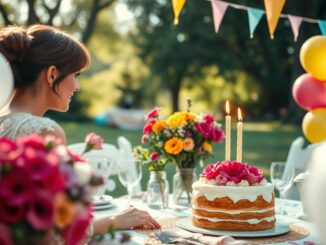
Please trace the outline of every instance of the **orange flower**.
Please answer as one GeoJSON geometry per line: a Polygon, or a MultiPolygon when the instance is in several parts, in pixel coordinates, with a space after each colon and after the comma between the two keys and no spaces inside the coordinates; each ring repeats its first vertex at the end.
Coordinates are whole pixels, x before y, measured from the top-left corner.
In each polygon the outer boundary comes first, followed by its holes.
{"type": "Polygon", "coordinates": [[[77,209],[77,208],[76,204],[68,200],[66,195],[62,193],[60,193],[55,196],[55,210],[54,219],[56,226],[60,229],[62,229],[73,222],[77,209]]]}
{"type": "Polygon", "coordinates": [[[169,154],[176,155],[180,153],[183,149],[183,144],[182,140],[176,137],[173,137],[166,142],[164,146],[164,150],[169,154]]]}
{"type": "Polygon", "coordinates": [[[152,127],[152,131],[156,133],[161,131],[163,130],[165,126],[165,122],[163,121],[158,121],[154,123],[152,127]]]}
{"type": "Polygon", "coordinates": [[[203,149],[209,153],[211,153],[213,150],[212,145],[206,141],[204,141],[202,145],[203,149]]]}
{"type": "Polygon", "coordinates": [[[189,138],[186,138],[183,142],[183,150],[188,151],[192,151],[194,148],[194,143],[193,139],[189,138]]]}
{"type": "Polygon", "coordinates": [[[186,121],[194,121],[196,119],[196,115],[192,113],[186,112],[184,112],[184,116],[186,121]]]}

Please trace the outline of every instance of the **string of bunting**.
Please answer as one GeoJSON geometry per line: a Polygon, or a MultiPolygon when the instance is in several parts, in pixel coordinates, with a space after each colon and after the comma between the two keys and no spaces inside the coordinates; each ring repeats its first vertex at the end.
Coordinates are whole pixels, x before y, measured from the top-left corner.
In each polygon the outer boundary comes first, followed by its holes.
{"type": "MultiPolygon", "coordinates": [[[[253,34],[256,28],[265,13],[271,39],[275,38],[274,37],[274,33],[278,23],[279,18],[286,18],[289,20],[294,36],[294,41],[298,41],[297,40],[299,33],[300,27],[303,21],[311,23],[315,23],[319,25],[320,30],[323,36],[326,36],[326,20],[321,20],[308,18],[304,17],[281,13],[284,6],[286,0],[264,0],[265,11],[257,8],[248,7],[243,5],[231,3],[219,0],[207,0],[211,2],[214,24],[215,32],[218,33],[219,29],[225,13],[228,7],[244,10],[248,12],[248,19],[249,25],[250,37],[253,38],[253,34]]],[[[174,23],[176,26],[179,22],[179,17],[182,10],[187,0],[172,0],[173,9],[174,13],[174,23]]]]}

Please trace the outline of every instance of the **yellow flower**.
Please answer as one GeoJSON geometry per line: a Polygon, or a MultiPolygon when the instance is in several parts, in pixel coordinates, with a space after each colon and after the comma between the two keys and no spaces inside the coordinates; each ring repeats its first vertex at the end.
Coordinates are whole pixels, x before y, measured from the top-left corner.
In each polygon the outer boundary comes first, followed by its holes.
{"type": "Polygon", "coordinates": [[[163,121],[159,121],[155,122],[152,126],[152,131],[156,133],[161,131],[163,130],[165,126],[165,122],[163,121]]]}
{"type": "Polygon", "coordinates": [[[183,142],[183,149],[186,151],[192,151],[194,148],[194,143],[193,139],[189,138],[186,138],[183,142]]]}
{"type": "Polygon", "coordinates": [[[164,146],[164,150],[169,154],[176,155],[180,153],[183,149],[183,144],[182,140],[176,137],[173,137],[166,142],[164,146]]]}
{"type": "Polygon", "coordinates": [[[192,113],[187,112],[183,112],[184,114],[185,120],[188,121],[194,121],[196,119],[196,115],[192,113]]]}
{"type": "Polygon", "coordinates": [[[173,114],[166,120],[166,124],[170,127],[176,127],[183,126],[187,124],[187,122],[183,113],[177,112],[173,114]]]}
{"type": "Polygon", "coordinates": [[[60,229],[62,229],[73,222],[77,209],[77,208],[76,204],[68,200],[66,195],[64,193],[60,193],[55,196],[54,205],[55,203],[55,210],[54,219],[56,226],[60,229]]]}
{"type": "Polygon", "coordinates": [[[209,153],[211,153],[213,150],[212,145],[206,141],[204,141],[202,145],[203,149],[209,153]]]}

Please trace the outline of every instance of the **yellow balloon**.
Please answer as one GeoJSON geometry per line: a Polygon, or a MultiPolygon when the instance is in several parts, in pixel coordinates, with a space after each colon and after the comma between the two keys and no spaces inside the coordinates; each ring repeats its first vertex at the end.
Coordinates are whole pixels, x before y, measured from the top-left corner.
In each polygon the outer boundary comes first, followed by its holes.
{"type": "Polygon", "coordinates": [[[326,37],[322,36],[316,36],[309,38],[302,46],[300,52],[300,60],[302,65],[306,71],[319,80],[324,81],[326,81],[326,37]]]}
{"type": "Polygon", "coordinates": [[[312,143],[317,143],[326,140],[326,108],[318,108],[306,113],[306,114],[303,120],[302,125],[303,132],[306,138],[312,143]]]}

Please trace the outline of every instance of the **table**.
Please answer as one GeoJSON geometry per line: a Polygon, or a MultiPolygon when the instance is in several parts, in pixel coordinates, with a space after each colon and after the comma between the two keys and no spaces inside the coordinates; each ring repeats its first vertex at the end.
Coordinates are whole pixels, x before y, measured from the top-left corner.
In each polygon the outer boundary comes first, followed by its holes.
{"type": "MultiPolygon", "coordinates": [[[[289,200],[285,200],[285,209],[288,214],[284,219],[286,223],[291,224],[296,224],[301,226],[310,231],[310,235],[302,240],[292,241],[298,244],[302,244],[307,241],[318,243],[319,241],[316,229],[311,222],[298,219],[296,215],[301,212],[302,206],[300,201],[289,200]]],[[[136,207],[148,211],[156,220],[162,219],[180,217],[185,217],[191,215],[191,208],[189,207],[184,208],[174,207],[173,204],[172,196],[170,196],[169,208],[166,209],[156,210],[148,208],[146,203],[141,199],[133,199],[131,204],[136,207]]],[[[126,209],[128,203],[126,197],[122,197],[113,200],[115,207],[107,210],[98,211],[94,212],[95,217],[99,217],[116,213],[125,209],[126,209]]],[[[131,236],[132,240],[131,240],[130,244],[143,244],[148,235],[135,231],[129,230],[128,232],[131,236]]],[[[279,203],[279,199],[276,199],[276,210],[278,209],[279,203]]],[[[281,243],[275,243],[278,244],[289,244],[286,242],[281,243]]]]}

